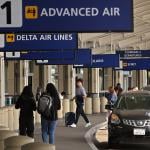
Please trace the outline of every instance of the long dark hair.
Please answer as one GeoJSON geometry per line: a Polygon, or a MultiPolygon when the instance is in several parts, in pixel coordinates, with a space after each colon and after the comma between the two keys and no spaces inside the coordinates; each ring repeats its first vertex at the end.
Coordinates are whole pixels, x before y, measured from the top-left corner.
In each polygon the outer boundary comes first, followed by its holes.
{"type": "Polygon", "coordinates": [[[33,97],[32,87],[30,86],[25,86],[21,94],[21,96],[25,95],[26,96],[33,97]]]}
{"type": "Polygon", "coordinates": [[[49,83],[48,83],[46,87],[46,91],[49,95],[50,93],[50,96],[55,98],[58,99],[59,99],[58,91],[57,90],[55,86],[53,85],[55,84],[49,83]]]}

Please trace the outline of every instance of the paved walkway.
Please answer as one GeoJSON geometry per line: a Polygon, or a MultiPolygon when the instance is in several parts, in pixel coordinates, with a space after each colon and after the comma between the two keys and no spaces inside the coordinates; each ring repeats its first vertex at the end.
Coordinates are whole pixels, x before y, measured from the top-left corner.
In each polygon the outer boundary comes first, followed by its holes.
{"type": "MultiPolygon", "coordinates": [[[[80,150],[82,147],[82,150],[91,150],[90,146],[87,144],[84,138],[85,133],[90,129],[84,127],[85,123],[82,118],[81,116],[77,128],[73,128],[65,127],[64,122],[64,120],[62,119],[58,121],[58,124],[56,132],[56,150],[80,150]]],[[[105,114],[98,114],[94,115],[89,115],[88,117],[92,124],[92,126],[96,126],[94,125],[101,123],[105,121],[105,114]]],[[[36,126],[35,135],[35,141],[42,141],[41,138],[41,134],[40,125],[38,125],[36,126]]]]}

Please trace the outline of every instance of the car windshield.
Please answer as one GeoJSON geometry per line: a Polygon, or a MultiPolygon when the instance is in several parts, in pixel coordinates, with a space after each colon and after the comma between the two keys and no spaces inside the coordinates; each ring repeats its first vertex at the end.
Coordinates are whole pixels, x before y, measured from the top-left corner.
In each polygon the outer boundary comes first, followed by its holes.
{"type": "Polygon", "coordinates": [[[124,95],[126,96],[121,96],[119,100],[116,104],[116,107],[119,109],[125,109],[129,110],[136,109],[150,109],[150,95],[124,95]]]}

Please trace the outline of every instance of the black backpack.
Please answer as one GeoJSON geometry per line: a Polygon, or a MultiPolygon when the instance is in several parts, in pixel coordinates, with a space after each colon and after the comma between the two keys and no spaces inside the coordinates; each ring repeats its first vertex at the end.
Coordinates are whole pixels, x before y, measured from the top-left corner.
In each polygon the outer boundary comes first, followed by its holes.
{"type": "Polygon", "coordinates": [[[46,94],[44,94],[39,98],[38,103],[37,109],[38,113],[42,115],[45,119],[51,119],[53,110],[53,98],[49,95],[45,93],[46,94]]]}

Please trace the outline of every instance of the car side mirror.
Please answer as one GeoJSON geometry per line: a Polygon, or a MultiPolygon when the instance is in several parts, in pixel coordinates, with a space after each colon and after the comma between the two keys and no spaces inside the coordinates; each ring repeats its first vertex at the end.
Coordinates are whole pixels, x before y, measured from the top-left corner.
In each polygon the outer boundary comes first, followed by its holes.
{"type": "Polygon", "coordinates": [[[107,104],[106,106],[105,104],[105,109],[109,110],[113,110],[113,106],[109,104],[107,104]]]}

